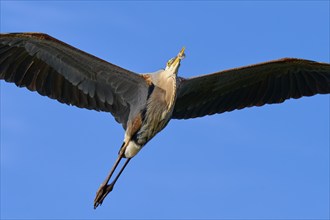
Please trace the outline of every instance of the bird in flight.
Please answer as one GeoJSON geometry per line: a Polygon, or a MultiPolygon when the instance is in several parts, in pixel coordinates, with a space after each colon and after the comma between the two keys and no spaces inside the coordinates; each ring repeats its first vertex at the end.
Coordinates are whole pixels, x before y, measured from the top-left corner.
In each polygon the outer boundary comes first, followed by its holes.
{"type": "Polygon", "coordinates": [[[330,93],[330,64],[294,58],[286,58],[238,68],[231,69],[191,78],[185,78],[178,76],[178,70],[184,56],[185,47],[173,58],[168,61],[164,69],[148,74],[138,74],[105,61],[71,46],[46,34],[40,33],[10,33],[1,35],[0,42],[0,79],[14,83],[19,87],[25,87],[42,95],[66,104],[97,111],[110,112],[117,122],[121,124],[125,131],[123,143],[119,150],[118,157],[108,175],[97,191],[94,203],[94,209],[102,204],[105,198],[112,190],[119,177],[131,159],[159,132],[164,129],[171,119],[187,119],[222,113],[243,108],[283,102],[287,99],[330,93]],[[126,159],[113,179],[113,175],[122,159],[126,159]]]}

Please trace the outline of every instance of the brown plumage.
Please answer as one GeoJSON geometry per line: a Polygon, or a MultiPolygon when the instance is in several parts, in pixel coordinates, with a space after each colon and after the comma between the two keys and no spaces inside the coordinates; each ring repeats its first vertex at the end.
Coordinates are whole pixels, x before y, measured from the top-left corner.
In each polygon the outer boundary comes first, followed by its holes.
{"type": "Polygon", "coordinates": [[[184,47],[177,56],[168,61],[165,69],[149,74],[140,75],[107,62],[75,48],[45,34],[35,33],[18,33],[16,34],[1,34],[0,45],[0,79],[14,83],[20,87],[25,87],[40,94],[70,105],[100,111],[110,112],[125,130],[124,142],[119,152],[118,158],[109,174],[98,190],[94,203],[94,208],[101,204],[114,185],[131,158],[135,156],[148,141],[164,128],[171,119],[187,119],[255,106],[261,106],[265,104],[280,103],[288,99],[330,93],[330,64],[292,58],[277,60],[249,66],[218,72],[188,79],[177,76],[180,63],[184,56],[184,47]],[[126,158],[126,162],[112,182],[108,183],[122,158],[126,158]]]}

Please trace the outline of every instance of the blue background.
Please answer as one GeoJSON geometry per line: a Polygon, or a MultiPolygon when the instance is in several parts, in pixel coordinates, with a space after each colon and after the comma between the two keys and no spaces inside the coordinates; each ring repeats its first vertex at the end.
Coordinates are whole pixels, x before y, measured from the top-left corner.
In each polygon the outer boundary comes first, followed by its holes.
{"type": "MultiPolygon", "coordinates": [[[[116,157],[125,133],[110,114],[70,107],[7,83],[1,82],[1,218],[91,219],[110,218],[190,218],[245,219],[266,218],[304,219],[329,218],[329,95],[323,95],[288,101],[283,104],[252,108],[191,120],[174,120],[159,134],[131,161],[113,191],[98,210],[93,210],[93,200],[98,187],[105,177],[116,157]]],[[[329,63],[329,1],[256,1],[168,2],[44,1],[1,1],[1,32],[44,32],[72,45],[115,64],[140,73],[153,72],[164,67],[168,59],[176,55],[182,46],[186,46],[187,57],[182,63],[179,75],[188,77],[285,57],[296,57],[329,63]]]]}

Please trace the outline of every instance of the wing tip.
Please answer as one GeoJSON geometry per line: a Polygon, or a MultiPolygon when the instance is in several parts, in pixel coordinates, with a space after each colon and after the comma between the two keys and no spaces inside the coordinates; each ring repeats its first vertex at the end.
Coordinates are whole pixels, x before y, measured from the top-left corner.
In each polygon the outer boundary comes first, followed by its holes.
{"type": "Polygon", "coordinates": [[[15,38],[19,37],[34,38],[44,40],[44,39],[49,40],[54,38],[45,33],[37,32],[12,32],[10,33],[1,33],[1,37],[11,37],[15,38]]]}

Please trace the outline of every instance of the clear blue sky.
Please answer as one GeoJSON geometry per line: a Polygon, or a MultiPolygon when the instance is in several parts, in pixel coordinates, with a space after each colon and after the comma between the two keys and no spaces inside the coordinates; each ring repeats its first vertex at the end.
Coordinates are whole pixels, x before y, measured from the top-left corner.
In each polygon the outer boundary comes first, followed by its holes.
{"type": "MultiPolygon", "coordinates": [[[[288,101],[283,104],[252,108],[186,121],[174,120],[133,159],[119,180],[114,190],[97,210],[93,210],[93,200],[98,187],[105,177],[117,156],[124,134],[122,127],[108,114],[71,107],[7,83],[1,82],[1,218],[50,218],[54,219],[73,218],[85,219],[116,218],[214,218],[221,219],[289,218],[304,219],[329,218],[329,95],[323,95],[288,101]]],[[[285,57],[296,57],[325,62],[329,62],[329,1],[284,1],[154,2],[58,1],[54,2],[10,1],[1,1],[1,32],[43,32],[115,64],[140,73],[152,72],[164,67],[168,59],[176,55],[182,46],[186,46],[187,57],[182,63],[179,75],[187,77],[285,57]]]]}

